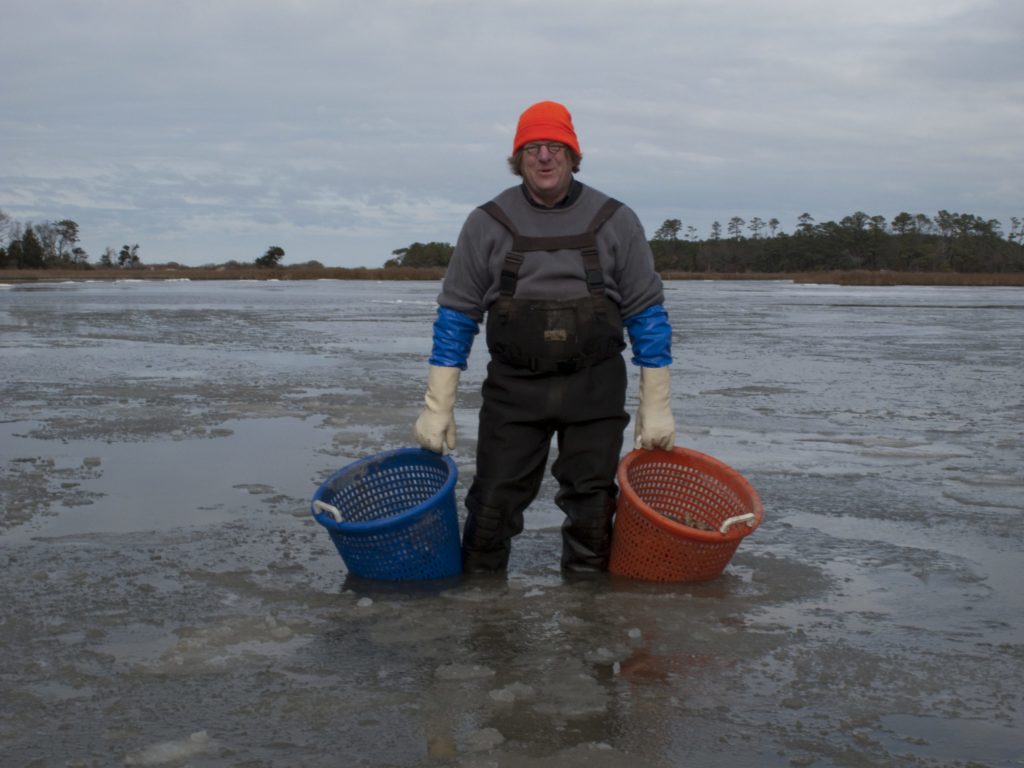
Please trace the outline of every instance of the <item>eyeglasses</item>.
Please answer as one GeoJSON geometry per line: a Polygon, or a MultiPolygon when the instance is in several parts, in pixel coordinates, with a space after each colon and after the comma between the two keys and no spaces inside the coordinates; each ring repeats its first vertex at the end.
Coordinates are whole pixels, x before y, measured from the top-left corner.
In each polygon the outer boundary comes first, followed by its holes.
{"type": "Polygon", "coordinates": [[[522,150],[531,155],[537,155],[542,147],[546,147],[548,151],[551,155],[558,155],[565,147],[565,145],[555,142],[540,142],[536,143],[529,143],[523,146],[522,150]]]}

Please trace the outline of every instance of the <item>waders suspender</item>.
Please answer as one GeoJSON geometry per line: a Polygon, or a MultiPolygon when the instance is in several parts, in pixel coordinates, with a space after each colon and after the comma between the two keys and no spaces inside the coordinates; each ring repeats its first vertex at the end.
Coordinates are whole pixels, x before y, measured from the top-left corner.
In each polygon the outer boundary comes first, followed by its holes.
{"type": "Polygon", "coordinates": [[[519,271],[526,252],[535,251],[580,250],[583,259],[587,286],[592,297],[601,297],[605,295],[603,273],[597,253],[596,231],[623,204],[619,201],[609,198],[596,213],[587,230],[581,234],[573,235],[542,237],[522,236],[502,209],[492,200],[479,207],[504,226],[513,236],[513,244],[503,263],[500,282],[500,295],[509,299],[514,295],[519,271]]]}

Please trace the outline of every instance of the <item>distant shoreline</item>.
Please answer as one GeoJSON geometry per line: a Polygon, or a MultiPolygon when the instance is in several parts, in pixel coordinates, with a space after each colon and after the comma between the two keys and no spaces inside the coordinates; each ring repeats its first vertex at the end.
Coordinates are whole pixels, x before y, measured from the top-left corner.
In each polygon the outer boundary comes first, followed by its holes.
{"type": "MultiPolygon", "coordinates": [[[[443,279],[444,268],[414,268],[406,267],[372,268],[296,267],[148,267],[144,266],[131,269],[72,269],[0,270],[0,284],[17,285],[54,282],[134,280],[277,280],[281,281],[318,280],[428,281],[443,279]]],[[[802,284],[830,284],[846,286],[989,286],[1024,287],[1024,273],[903,272],[855,270],[787,273],[725,273],[664,271],[661,276],[666,281],[689,280],[786,281],[802,284]]]]}

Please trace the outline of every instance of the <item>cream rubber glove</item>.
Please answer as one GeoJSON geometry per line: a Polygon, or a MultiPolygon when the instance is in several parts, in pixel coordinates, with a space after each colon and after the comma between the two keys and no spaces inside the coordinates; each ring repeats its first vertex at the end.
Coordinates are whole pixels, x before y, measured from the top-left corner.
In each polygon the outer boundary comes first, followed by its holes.
{"type": "Polygon", "coordinates": [[[455,450],[456,428],[454,416],[454,407],[460,373],[460,368],[430,365],[428,375],[427,388],[425,396],[425,407],[416,421],[414,429],[416,438],[421,447],[442,454],[445,444],[449,450],[455,450]]]}
{"type": "Polygon", "coordinates": [[[657,368],[641,367],[640,374],[639,402],[635,426],[635,448],[672,450],[675,442],[675,423],[671,408],[670,379],[670,367],[657,368]]]}

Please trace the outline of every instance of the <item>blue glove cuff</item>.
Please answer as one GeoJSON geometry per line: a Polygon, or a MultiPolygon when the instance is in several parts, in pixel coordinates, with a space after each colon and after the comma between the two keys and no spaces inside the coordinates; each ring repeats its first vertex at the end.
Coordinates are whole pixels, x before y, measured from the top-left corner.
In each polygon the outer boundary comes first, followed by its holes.
{"type": "Polygon", "coordinates": [[[628,333],[633,354],[631,361],[635,365],[654,368],[666,367],[672,363],[671,348],[671,340],[672,332],[667,313],[662,304],[655,304],[623,321],[628,333]]]}
{"type": "Polygon", "coordinates": [[[465,371],[475,335],[479,332],[479,324],[467,315],[447,307],[439,306],[433,326],[433,340],[432,353],[428,361],[432,366],[455,367],[465,371]]]}

